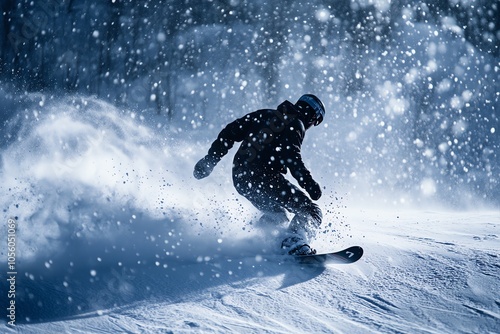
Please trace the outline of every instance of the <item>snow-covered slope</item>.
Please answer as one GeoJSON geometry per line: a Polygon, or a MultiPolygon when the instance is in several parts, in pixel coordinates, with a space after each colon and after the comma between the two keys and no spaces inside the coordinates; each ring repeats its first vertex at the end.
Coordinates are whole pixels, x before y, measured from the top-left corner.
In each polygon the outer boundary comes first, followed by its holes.
{"type": "Polygon", "coordinates": [[[258,256],[230,256],[232,247],[222,247],[223,256],[192,261],[167,261],[168,267],[157,266],[153,263],[120,267],[114,266],[98,268],[95,278],[86,270],[63,277],[50,277],[28,283],[34,295],[33,301],[20,303],[20,314],[28,312],[33,323],[22,322],[17,328],[24,333],[64,332],[69,333],[106,333],[127,332],[131,333],[202,332],[257,332],[288,333],[292,332],[375,333],[494,333],[499,331],[500,315],[499,277],[500,273],[498,231],[500,216],[498,212],[479,212],[469,213],[373,211],[351,210],[348,218],[354,231],[352,239],[343,241],[338,245],[359,244],[365,248],[365,257],[354,265],[335,265],[324,268],[306,267],[274,257],[258,256]],[[74,308],[81,304],[86,311],[83,315],[74,308]]]}
{"type": "MultiPolygon", "coordinates": [[[[320,251],[360,244],[365,250],[365,256],[356,264],[327,266],[323,268],[301,266],[275,253],[280,228],[256,226],[256,211],[234,191],[228,177],[231,159],[224,159],[210,178],[198,182],[191,176],[193,164],[206,149],[206,141],[194,146],[196,139],[175,140],[138,121],[134,114],[123,112],[97,100],[76,99],[43,106],[23,121],[12,140],[2,148],[1,192],[8,195],[1,198],[4,222],[13,217],[16,221],[16,328],[4,326],[1,331],[27,333],[70,333],[253,332],[416,333],[471,333],[500,332],[499,210],[484,209],[472,212],[421,211],[399,205],[370,209],[365,205],[354,204],[355,193],[338,194],[324,169],[316,168],[326,188],[320,203],[325,212],[325,223],[314,246],[320,251]]],[[[1,249],[2,290],[6,292],[7,252],[1,249]]],[[[0,228],[3,237],[8,234],[4,223],[0,228]]],[[[7,300],[2,292],[2,304],[7,300]]]]}

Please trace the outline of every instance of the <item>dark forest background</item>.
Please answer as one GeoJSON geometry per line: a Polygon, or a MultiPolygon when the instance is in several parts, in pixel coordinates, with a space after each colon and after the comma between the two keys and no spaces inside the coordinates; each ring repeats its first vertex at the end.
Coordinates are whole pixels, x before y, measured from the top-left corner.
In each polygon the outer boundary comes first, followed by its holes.
{"type": "MultiPolygon", "coordinates": [[[[307,34],[311,35],[308,54],[315,57],[345,55],[342,74],[337,83],[345,93],[363,90],[363,73],[370,70],[366,59],[377,56],[395,40],[401,32],[394,28],[403,23],[409,9],[414,16],[406,20],[441,25],[443,18],[452,18],[462,30],[462,38],[481,52],[499,59],[499,2],[490,0],[468,1],[449,0],[429,1],[396,0],[382,13],[372,4],[359,5],[362,1],[341,0],[337,1],[241,1],[237,0],[213,1],[174,0],[132,1],[47,0],[43,1],[1,0],[0,49],[0,78],[21,90],[50,92],[54,91],[75,92],[93,95],[119,103],[127,103],[129,87],[140,89],[134,93],[133,100],[151,100],[150,95],[155,93],[158,98],[151,102],[157,112],[175,113],[178,95],[175,89],[187,75],[199,77],[199,82],[228,81],[222,72],[237,69],[243,74],[252,72],[262,79],[261,91],[271,103],[275,103],[275,95],[279,94],[280,60],[292,51],[289,41],[300,40],[307,34]],[[327,19],[316,19],[314,12],[322,8],[326,9],[327,19]],[[149,81],[136,87],[139,81],[149,81]]],[[[221,92],[206,85],[199,84],[196,91],[207,99],[221,92]]],[[[302,67],[314,66],[305,61],[302,67]]]]}

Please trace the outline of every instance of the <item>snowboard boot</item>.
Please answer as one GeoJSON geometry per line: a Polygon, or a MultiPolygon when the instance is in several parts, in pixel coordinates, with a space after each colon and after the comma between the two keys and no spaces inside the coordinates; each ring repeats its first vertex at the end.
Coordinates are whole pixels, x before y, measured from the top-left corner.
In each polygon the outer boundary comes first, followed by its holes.
{"type": "Polygon", "coordinates": [[[312,255],[316,254],[316,250],[311,248],[308,244],[306,244],[302,238],[297,236],[291,236],[286,238],[282,241],[281,248],[286,251],[290,255],[300,256],[301,255],[312,255]]]}

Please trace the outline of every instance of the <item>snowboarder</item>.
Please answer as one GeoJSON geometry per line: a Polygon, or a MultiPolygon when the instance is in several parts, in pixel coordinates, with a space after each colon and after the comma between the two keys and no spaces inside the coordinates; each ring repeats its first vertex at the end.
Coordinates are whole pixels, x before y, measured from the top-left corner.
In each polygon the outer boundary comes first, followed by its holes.
{"type": "Polygon", "coordinates": [[[233,160],[232,176],[234,185],[239,194],[245,197],[257,208],[264,213],[259,222],[275,224],[288,224],[286,210],[295,215],[288,225],[289,234],[283,241],[281,247],[290,254],[296,255],[315,254],[316,252],[307,243],[315,234],[322,221],[322,210],[311,200],[318,200],[322,194],[320,187],[302,161],[301,147],[306,130],[321,123],[325,114],[324,104],[314,95],[305,94],[294,104],[286,100],[275,109],[263,109],[252,112],[228,124],[220,133],[209,149],[208,154],[195,165],[193,174],[198,180],[207,177],[222,157],[226,155],[235,142],[242,142],[233,160]],[[307,191],[309,197],[300,189],[285,178],[288,169],[301,187],[307,191]]]}

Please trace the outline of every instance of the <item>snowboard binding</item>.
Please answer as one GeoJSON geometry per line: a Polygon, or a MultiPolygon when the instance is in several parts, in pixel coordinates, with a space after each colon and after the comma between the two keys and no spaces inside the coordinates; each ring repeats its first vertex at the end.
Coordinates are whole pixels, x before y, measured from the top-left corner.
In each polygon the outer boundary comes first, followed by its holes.
{"type": "Polygon", "coordinates": [[[300,256],[308,255],[312,255],[316,254],[316,250],[312,248],[307,244],[305,243],[303,239],[297,236],[290,236],[283,240],[281,245],[281,249],[286,250],[289,255],[300,256]]]}

